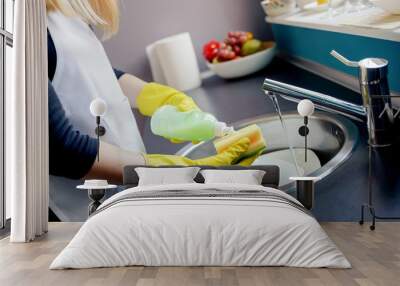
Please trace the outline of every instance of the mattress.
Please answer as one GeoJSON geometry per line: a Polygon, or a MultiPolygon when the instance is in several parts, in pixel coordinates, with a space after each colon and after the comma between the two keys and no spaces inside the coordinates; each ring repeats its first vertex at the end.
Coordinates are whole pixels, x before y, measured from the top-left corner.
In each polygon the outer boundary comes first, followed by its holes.
{"type": "Polygon", "coordinates": [[[342,253],[330,239],[312,215],[294,198],[279,190],[263,186],[228,184],[202,184],[194,183],[190,184],[134,187],[117,194],[105,201],[99,208],[84,224],[72,240],[51,264],[50,269],[114,267],[139,265],[150,266],[279,266],[349,268],[350,264],[342,253]]]}

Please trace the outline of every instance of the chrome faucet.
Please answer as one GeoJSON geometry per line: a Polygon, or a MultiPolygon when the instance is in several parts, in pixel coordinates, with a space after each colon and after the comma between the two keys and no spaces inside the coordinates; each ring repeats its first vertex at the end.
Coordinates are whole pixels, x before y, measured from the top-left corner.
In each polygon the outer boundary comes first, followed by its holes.
{"type": "Polygon", "coordinates": [[[357,62],[349,60],[333,50],[330,54],[346,65],[359,68],[359,81],[363,104],[359,105],[335,98],[331,96],[305,89],[266,78],[263,85],[263,89],[266,94],[270,96],[272,100],[276,100],[276,94],[287,100],[298,102],[303,99],[309,99],[314,102],[316,108],[327,111],[341,114],[356,120],[362,121],[367,123],[370,144],[375,147],[389,146],[393,143],[394,137],[394,117],[387,75],[388,75],[388,60],[377,58],[367,58],[357,62]]]}

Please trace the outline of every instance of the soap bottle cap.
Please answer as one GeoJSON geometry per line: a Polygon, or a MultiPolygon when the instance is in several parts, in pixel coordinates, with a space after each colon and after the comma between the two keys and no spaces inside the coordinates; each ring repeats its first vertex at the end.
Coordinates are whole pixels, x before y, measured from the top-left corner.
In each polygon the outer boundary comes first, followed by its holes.
{"type": "Polygon", "coordinates": [[[231,133],[234,132],[234,128],[233,127],[229,127],[223,122],[216,122],[215,124],[215,128],[214,132],[216,137],[222,137],[231,133]]]}

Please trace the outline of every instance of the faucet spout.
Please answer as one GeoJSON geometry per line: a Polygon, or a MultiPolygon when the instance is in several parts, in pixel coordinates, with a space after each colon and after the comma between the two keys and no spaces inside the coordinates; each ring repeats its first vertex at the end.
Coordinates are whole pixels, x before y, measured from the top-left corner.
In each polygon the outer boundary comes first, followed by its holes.
{"type": "MultiPolygon", "coordinates": [[[[263,88],[264,91],[272,100],[271,94],[272,95],[278,95],[283,98],[287,100],[295,102],[299,102],[304,99],[309,99],[314,103],[316,108],[333,113],[337,113],[351,118],[358,121],[365,121],[367,113],[365,107],[360,105],[345,101],[328,95],[313,91],[277,81],[266,78],[264,81],[263,88]]],[[[275,98],[273,100],[277,100],[275,98]]]]}

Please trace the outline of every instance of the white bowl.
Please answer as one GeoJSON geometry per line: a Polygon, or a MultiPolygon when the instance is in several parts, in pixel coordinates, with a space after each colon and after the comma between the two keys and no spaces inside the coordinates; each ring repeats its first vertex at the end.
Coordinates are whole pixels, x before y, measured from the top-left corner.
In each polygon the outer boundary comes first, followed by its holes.
{"type": "Polygon", "coordinates": [[[265,0],[260,3],[263,9],[267,16],[274,17],[278,16],[292,12],[296,10],[296,1],[294,0],[281,0],[282,6],[275,5],[269,0],[265,0]]]}
{"type": "Polygon", "coordinates": [[[269,64],[272,60],[276,53],[276,46],[275,42],[273,46],[264,50],[251,55],[230,61],[219,63],[214,64],[207,62],[207,66],[216,74],[221,77],[227,79],[242,77],[253,73],[258,71],[262,69],[269,64]]]}
{"type": "Polygon", "coordinates": [[[383,9],[392,14],[400,14],[400,0],[371,0],[372,3],[377,6],[383,9]]]}

